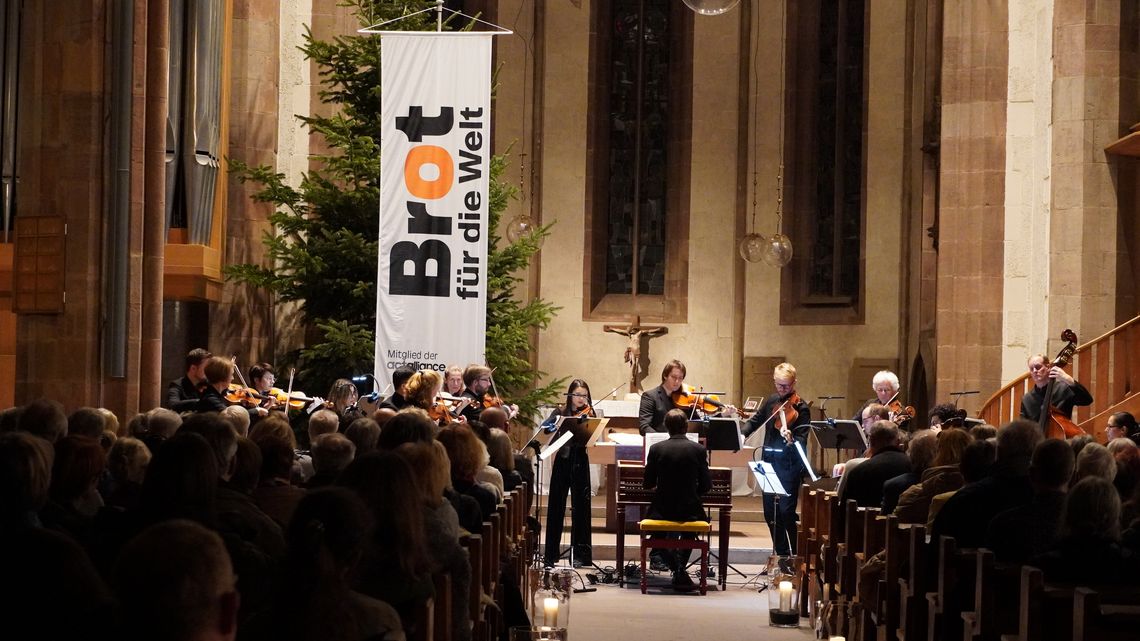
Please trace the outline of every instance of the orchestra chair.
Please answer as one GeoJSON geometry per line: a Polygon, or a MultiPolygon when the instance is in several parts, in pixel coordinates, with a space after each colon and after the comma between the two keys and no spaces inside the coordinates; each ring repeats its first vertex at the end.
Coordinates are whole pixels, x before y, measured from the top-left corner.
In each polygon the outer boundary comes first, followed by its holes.
{"type": "Polygon", "coordinates": [[[644,519],[638,522],[640,534],[640,589],[644,595],[647,591],[646,557],[649,549],[687,549],[700,551],[700,562],[699,588],[701,596],[707,594],[707,584],[709,545],[707,538],[701,538],[710,534],[711,526],[708,521],[691,521],[685,522],[651,519],[644,519]],[[694,533],[698,535],[696,539],[687,539],[667,538],[661,535],[673,533],[694,533]]]}

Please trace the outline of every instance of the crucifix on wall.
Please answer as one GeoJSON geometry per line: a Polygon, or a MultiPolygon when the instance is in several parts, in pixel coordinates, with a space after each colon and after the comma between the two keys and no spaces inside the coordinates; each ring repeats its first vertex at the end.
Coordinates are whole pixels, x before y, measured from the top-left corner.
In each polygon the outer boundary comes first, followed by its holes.
{"type": "MultiPolygon", "coordinates": [[[[643,377],[641,373],[643,369],[642,356],[642,341],[645,341],[646,350],[648,350],[648,339],[668,333],[668,328],[664,326],[641,326],[639,315],[634,315],[629,325],[607,325],[603,327],[604,331],[622,335],[628,337],[628,343],[624,353],[624,360],[630,369],[629,393],[638,393],[642,392],[640,381],[643,377]]],[[[648,361],[647,353],[644,360],[648,361]]]]}

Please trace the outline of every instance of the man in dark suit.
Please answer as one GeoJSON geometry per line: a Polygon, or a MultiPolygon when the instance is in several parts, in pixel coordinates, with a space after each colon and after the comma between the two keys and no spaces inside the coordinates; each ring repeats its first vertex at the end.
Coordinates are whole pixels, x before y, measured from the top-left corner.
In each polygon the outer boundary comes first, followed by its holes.
{"type": "MultiPolygon", "coordinates": [[[[647,518],[684,522],[702,520],[706,518],[701,496],[711,490],[711,479],[705,447],[686,438],[687,424],[685,413],[677,408],[666,413],[663,423],[670,436],[668,440],[657,443],[650,448],[644,474],[644,486],[648,489],[654,489],[655,493],[647,512],[647,518]]],[[[685,570],[691,550],[656,550],[657,554],[666,562],[673,574],[673,587],[680,590],[689,590],[693,588],[693,582],[685,570]]],[[[678,537],[693,538],[696,534],[677,534],[678,537]]]]}
{"type": "Polygon", "coordinates": [[[881,507],[883,500],[884,485],[887,481],[911,471],[911,463],[909,457],[900,448],[900,434],[897,426],[892,421],[879,421],[874,424],[868,436],[870,457],[855,468],[846,473],[848,478],[839,496],[841,506],[849,499],[855,499],[860,507],[881,507]]]}
{"type": "Polygon", "coordinates": [[[660,432],[665,431],[663,424],[666,413],[676,407],[672,399],[672,394],[680,389],[683,383],[687,372],[684,364],[675,359],[668,362],[663,369],[660,385],[642,394],[639,411],[640,433],[644,435],[649,432],[660,432]]]}
{"type": "Polygon", "coordinates": [[[186,357],[186,375],[168,383],[167,390],[162,407],[178,412],[196,411],[201,395],[201,388],[206,384],[206,377],[204,373],[205,362],[213,355],[208,351],[201,348],[197,348],[190,351],[186,357]]]}

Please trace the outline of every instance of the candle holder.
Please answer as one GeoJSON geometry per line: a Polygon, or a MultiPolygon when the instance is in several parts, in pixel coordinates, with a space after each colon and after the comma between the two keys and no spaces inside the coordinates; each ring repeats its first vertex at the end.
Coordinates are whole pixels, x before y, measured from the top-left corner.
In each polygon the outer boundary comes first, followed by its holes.
{"type": "Polygon", "coordinates": [[[574,575],[573,571],[568,569],[558,570],[547,568],[542,572],[541,580],[535,582],[535,588],[528,603],[531,623],[534,628],[544,627],[549,628],[567,628],[569,624],[571,585],[574,575]]]}
{"type": "Polygon", "coordinates": [[[562,627],[556,628],[544,626],[535,626],[533,627],[511,627],[509,635],[509,641],[568,641],[568,632],[566,628],[562,627]]]}
{"type": "Polygon", "coordinates": [[[816,638],[831,641],[842,641],[862,638],[862,608],[859,603],[840,600],[830,600],[817,604],[818,619],[815,623],[816,629],[816,638]]]}
{"type": "Polygon", "coordinates": [[[799,571],[800,559],[796,556],[773,556],[769,560],[768,568],[769,586],[767,591],[769,602],[769,626],[776,627],[794,628],[799,627],[800,614],[799,597],[802,578],[799,571]]]}

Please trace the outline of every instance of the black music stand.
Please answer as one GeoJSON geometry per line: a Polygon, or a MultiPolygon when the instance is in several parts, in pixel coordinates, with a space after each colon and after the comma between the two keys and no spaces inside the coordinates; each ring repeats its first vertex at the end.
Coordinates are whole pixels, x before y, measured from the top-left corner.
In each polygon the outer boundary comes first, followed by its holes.
{"type": "Polygon", "coordinates": [[[810,425],[821,447],[825,449],[835,449],[837,453],[842,449],[861,450],[865,451],[868,446],[866,436],[858,422],[851,420],[832,420],[828,421],[812,421],[810,425]]]}
{"type": "Polygon", "coordinates": [[[739,421],[735,418],[714,417],[709,419],[705,437],[706,441],[706,447],[708,451],[727,451],[736,452],[740,450],[742,441],[739,421]]]}

